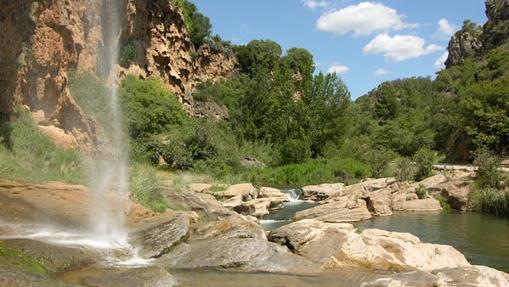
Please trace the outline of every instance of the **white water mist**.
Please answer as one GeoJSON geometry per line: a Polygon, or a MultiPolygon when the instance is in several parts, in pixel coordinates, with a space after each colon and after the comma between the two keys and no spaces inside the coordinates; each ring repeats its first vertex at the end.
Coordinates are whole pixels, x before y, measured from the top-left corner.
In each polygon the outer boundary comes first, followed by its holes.
{"type": "Polygon", "coordinates": [[[99,67],[102,72],[109,90],[109,106],[111,125],[107,135],[109,148],[95,161],[89,184],[95,193],[95,201],[91,213],[92,236],[101,240],[113,242],[127,242],[127,232],[125,216],[126,208],[124,198],[128,197],[128,148],[122,122],[122,113],[118,97],[118,90],[117,71],[120,47],[122,0],[102,0],[102,20],[103,44],[99,67]]]}

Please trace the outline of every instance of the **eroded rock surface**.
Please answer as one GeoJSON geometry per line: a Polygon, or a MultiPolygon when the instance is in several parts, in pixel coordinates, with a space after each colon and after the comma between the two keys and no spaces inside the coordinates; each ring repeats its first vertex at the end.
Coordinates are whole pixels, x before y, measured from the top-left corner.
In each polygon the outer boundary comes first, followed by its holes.
{"type": "Polygon", "coordinates": [[[372,216],[368,209],[365,201],[361,199],[355,200],[350,200],[346,197],[340,197],[328,203],[298,212],[294,216],[294,220],[310,219],[314,219],[326,222],[333,222],[337,223],[342,222],[352,222],[365,220],[371,218],[372,216]]]}

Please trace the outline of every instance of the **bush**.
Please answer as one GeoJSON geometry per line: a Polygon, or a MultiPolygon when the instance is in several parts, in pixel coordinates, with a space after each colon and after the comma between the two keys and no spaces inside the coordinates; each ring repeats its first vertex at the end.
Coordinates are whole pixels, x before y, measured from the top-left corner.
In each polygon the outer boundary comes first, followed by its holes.
{"type": "Polygon", "coordinates": [[[432,175],[433,167],[435,163],[435,159],[436,157],[434,152],[426,148],[423,148],[419,150],[414,154],[413,159],[416,165],[416,170],[415,179],[417,180],[421,180],[432,175]]]}
{"type": "Polygon", "coordinates": [[[493,188],[489,188],[474,187],[470,195],[470,203],[472,207],[475,211],[493,214],[499,216],[509,216],[509,190],[500,190],[493,188]]]}
{"type": "Polygon", "coordinates": [[[476,178],[475,180],[478,186],[482,188],[501,188],[502,174],[500,170],[501,159],[496,156],[489,151],[485,148],[479,148],[475,153],[474,165],[477,166],[476,178]]]}
{"type": "Polygon", "coordinates": [[[406,181],[410,181],[414,179],[416,173],[415,166],[409,158],[402,157],[396,161],[396,165],[395,176],[397,180],[401,182],[406,181]]]}
{"type": "Polygon", "coordinates": [[[427,190],[423,185],[420,185],[416,188],[415,192],[419,199],[425,199],[429,197],[428,191],[427,190]]]}
{"type": "Polygon", "coordinates": [[[40,132],[29,114],[25,112],[17,111],[15,120],[7,125],[9,136],[9,146],[2,144],[0,146],[0,177],[13,180],[21,180],[33,182],[52,181],[62,181],[72,183],[84,183],[83,163],[81,156],[77,151],[69,149],[68,150],[57,147],[52,141],[40,132]]]}
{"type": "Polygon", "coordinates": [[[373,149],[369,151],[366,157],[369,164],[370,164],[372,172],[374,177],[378,178],[383,177],[387,175],[387,169],[389,164],[396,156],[394,152],[385,148],[376,148],[378,149],[373,149]]]}
{"type": "Polygon", "coordinates": [[[119,63],[124,67],[128,67],[136,60],[137,54],[135,46],[131,43],[127,43],[127,44],[123,46],[121,50],[120,55],[119,63]]]}
{"type": "Polygon", "coordinates": [[[165,87],[160,80],[154,78],[147,80],[140,80],[133,76],[128,76],[123,80],[119,94],[130,135],[134,139],[138,139],[155,135],[168,131],[172,126],[186,123],[188,118],[176,96],[165,87]]]}
{"type": "Polygon", "coordinates": [[[157,176],[155,168],[148,166],[136,164],[131,168],[130,181],[130,198],[134,201],[156,212],[164,212],[168,208],[168,204],[161,192],[161,184],[159,179],[157,176]]]}

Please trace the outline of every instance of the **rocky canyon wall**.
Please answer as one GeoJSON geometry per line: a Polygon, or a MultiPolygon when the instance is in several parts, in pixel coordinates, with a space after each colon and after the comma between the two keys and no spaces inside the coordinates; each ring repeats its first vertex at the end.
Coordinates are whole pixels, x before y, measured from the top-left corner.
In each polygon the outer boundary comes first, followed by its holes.
{"type": "MultiPolygon", "coordinates": [[[[4,121],[9,119],[15,106],[20,106],[31,113],[42,131],[51,137],[57,144],[67,147],[76,147],[89,151],[96,149],[102,143],[100,127],[92,118],[86,115],[74,100],[68,89],[68,73],[74,69],[77,73],[91,72],[101,75],[100,66],[104,32],[101,28],[102,0],[22,0],[16,1],[0,0],[0,82],[2,87],[0,101],[0,120],[4,121]]],[[[232,55],[213,50],[206,45],[195,50],[190,40],[181,12],[168,0],[125,0],[125,19],[121,39],[122,45],[133,45],[137,54],[133,62],[120,68],[120,75],[134,74],[142,78],[158,75],[167,85],[168,89],[175,93],[191,115],[201,115],[195,109],[191,94],[198,84],[210,80],[214,81],[226,78],[236,73],[236,58],[232,55]]]]}

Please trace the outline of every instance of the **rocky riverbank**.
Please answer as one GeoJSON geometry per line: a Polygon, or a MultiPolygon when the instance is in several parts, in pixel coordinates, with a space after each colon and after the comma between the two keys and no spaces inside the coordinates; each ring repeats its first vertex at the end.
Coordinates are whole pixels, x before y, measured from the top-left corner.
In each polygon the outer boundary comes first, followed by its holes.
{"type": "Polygon", "coordinates": [[[53,183],[35,185],[0,181],[0,258],[0,286],[164,286],[179,285],[179,277],[171,274],[179,270],[215,270],[233,272],[291,274],[323,277],[327,274],[339,274],[345,270],[358,270],[370,275],[351,286],[420,286],[509,286],[509,275],[487,267],[472,266],[454,247],[424,243],[411,234],[389,232],[375,229],[358,231],[351,224],[341,222],[363,217],[354,215],[377,216],[375,212],[382,214],[381,208],[372,208],[370,202],[376,202],[380,195],[389,212],[403,206],[422,206],[422,200],[434,200],[414,198],[418,187],[425,186],[429,193],[445,194],[445,186],[458,185],[464,177],[445,177],[437,176],[419,183],[399,183],[391,179],[368,180],[353,186],[327,185],[304,188],[303,197],[317,200],[320,205],[295,216],[300,220],[267,233],[260,226],[257,219],[273,208],[277,208],[288,199],[287,195],[275,189],[255,187],[249,184],[227,187],[224,191],[212,192],[210,185],[191,185],[189,190],[180,191],[164,188],[164,195],[182,211],[156,214],[124,198],[122,202],[132,207],[126,215],[129,223],[129,246],[92,247],[84,241],[80,244],[53,240],[51,236],[36,237],[33,233],[43,227],[51,227],[57,239],[65,230],[87,228],[87,206],[93,202],[91,193],[84,187],[53,183]],[[325,210],[334,211],[332,217],[325,217],[325,210]],[[359,207],[362,213],[351,212],[359,207]],[[360,206],[351,208],[352,202],[360,206]]]}

